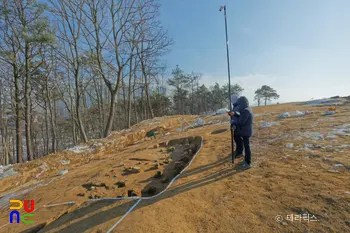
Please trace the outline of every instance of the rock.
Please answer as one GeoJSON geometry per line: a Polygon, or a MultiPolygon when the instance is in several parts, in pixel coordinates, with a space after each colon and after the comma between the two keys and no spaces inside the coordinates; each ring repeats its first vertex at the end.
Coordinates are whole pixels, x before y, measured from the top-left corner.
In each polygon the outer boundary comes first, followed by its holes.
{"type": "Polygon", "coordinates": [[[284,222],[281,222],[282,225],[287,226],[288,224],[289,223],[282,221],[284,222]]]}
{"type": "Polygon", "coordinates": [[[175,151],[175,147],[173,146],[167,148],[167,152],[174,152],[175,151]]]}
{"type": "Polygon", "coordinates": [[[124,168],[124,172],[127,173],[140,173],[141,172],[141,168],[136,166],[134,167],[132,167],[124,168]]]}
{"type": "Polygon", "coordinates": [[[85,193],[78,193],[77,196],[84,197],[85,195],[85,193]]]}
{"type": "Polygon", "coordinates": [[[182,171],[183,170],[185,166],[184,162],[180,161],[176,162],[175,163],[175,168],[178,173],[182,171]]]}
{"type": "Polygon", "coordinates": [[[157,188],[153,186],[151,186],[147,191],[148,194],[151,195],[155,195],[157,191],[157,188]]]}
{"type": "Polygon", "coordinates": [[[190,148],[192,151],[196,151],[197,149],[197,145],[196,144],[192,144],[191,143],[190,148]]]}
{"type": "Polygon", "coordinates": [[[87,198],[92,199],[99,199],[102,198],[98,195],[91,196],[93,195],[91,195],[87,198]]]}
{"type": "Polygon", "coordinates": [[[132,190],[128,190],[128,197],[138,196],[136,192],[137,191],[132,190]]]}
{"type": "Polygon", "coordinates": [[[154,177],[155,178],[161,178],[162,176],[162,175],[161,171],[157,171],[157,172],[154,177]]]}
{"type": "Polygon", "coordinates": [[[190,144],[189,143],[189,139],[185,139],[184,144],[185,146],[189,146],[190,144]]]}
{"type": "Polygon", "coordinates": [[[158,162],[155,162],[154,165],[154,169],[159,169],[160,166],[158,162]]]}
{"type": "Polygon", "coordinates": [[[181,158],[180,161],[185,162],[183,163],[188,163],[190,160],[188,156],[185,156],[181,158]]]}
{"type": "Polygon", "coordinates": [[[70,160],[62,160],[60,161],[62,165],[69,165],[70,164],[70,160]]]}
{"type": "Polygon", "coordinates": [[[118,165],[123,166],[124,166],[126,165],[122,162],[118,165]]]}
{"type": "Polygon", "coordinates": [[[335,170],[328,170],[328,172],[333,173],[341,173],[339,171],[335,170]]]}
{"type": "Polygon", "coordinates": [[[132,168],[132,172],[135,173],[140,173],[141,172],[141,168],[136,166],[132,168]]]}
{"type": "Polygon", "coordinates": [[[160,152],[163,152],[162,148],[161,150],[160,148],[160,152]]]}
{"type": "Polygon", "coordinates": [[[162,183],[166,183],[169,182],[169,178],[167,177],[163,177],[161,181],[162,183]]]}
{"type": "Polygon", "coordinates": [[[169,160],[167,158],[164,162],[164,164],[169,164],[169,160]]]}
{"type": "Polygon", "coordinates": [[[286,147],[290,149],[291,149],[295,146],[294,145],[293,143],[290,143],[286,144],[286,147]]]}
{"type": "Polygon", "coordinates": [[[159,147],[167,147],[168,145],[168,141],[160,143],[159,142],[159,147]]]}
{"type": "Polygon", "coordinates": [[[156,149],[160,147],[158,146],[160,145],[156,144],[154,146],[153,144],[153,149],[156,149]]]}
{"type": "Polygon", "coordinates": [[[57,174],[60,176],[64,175],[68,173],[68,170],[62,170],[57,174]]]}
{"type": "Polygon", "coordinates": [[[160,166],[164,165],[164,163],[159,163],[160,166]]]}
{"type": "Polygon", "coordinates": [[[126,185],[124,181],[118,181],[116,184],[118,187],[119,188],[125,187],[126,185]]]}

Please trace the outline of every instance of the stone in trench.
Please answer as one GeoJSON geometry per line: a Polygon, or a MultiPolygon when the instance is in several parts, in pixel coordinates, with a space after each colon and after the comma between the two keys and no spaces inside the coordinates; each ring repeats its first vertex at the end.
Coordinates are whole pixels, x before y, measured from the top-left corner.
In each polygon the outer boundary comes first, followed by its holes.
{"type": "Polygon", "coordinates": [[[189,146],[190,144],[189,145],[189,140],[187,139],[185,139],[184,144],[185,146],[189,146]]]}
{"type": "Polygon", "coordinates": [[[162,147],[167,147],[168,145],[168,141],[160,143],[159,142],[159,146],[162,147]]]}
{"type": "Polygon", "coordinates": [[[136,166],[134,167],[125,168],[124,171],[130,173],[140,173],[141,172],[141,168],[136,166]]]}
{"type": "Polygon", "coordinates": [[[147,190],[147,194],[151,195],[155,195],[157,191],[157,188],[153,186],[152,186],[147,190]]]}
{"type": "Polygon", "coordinates": [[[154,169],[159,169],[160,166],[158,162],[155,162],[154,165],[154,169]]]}
{"type": "Polygon", "coordinates": [[[161,181],[163,183],[167,183],[169,181],[168,177],[163,177],[161,181]]]}
{"type": "Polygon", "coordinates": [[[175,169],[178,173],[182,171],[183,170],[185,166],[184,162],[180,161],[176,162],[175,163],[175,169]]]}
{"type": "Polygon", "coordinates": [[[161,171],[157,171],[157,172],[154,177],[155,178],[161,178],[162,176],[162,175],[161,171]]]}
{"type": "Polygon", "coordinates": [[[128,197],[138,196],[136,192],[137,191],[132,190],[128,190],[128,197]]]}
{"type": "Polygon", "coordinates": [[[174,152],[175,151],[175,147],[173,146],[167,148],[167,152],[174,152]]]}
{"type": "Polygon", "coordinates": [[[118,187],[119,188],[125,187],[126,185],[124,181],[118,181],[116,184],[118,187]]]}
{"type": "Polygon", "coordinates": [[[188,163],[190,160],[188,156],[184,156],[179,160],[185,163],[188,163]]]}

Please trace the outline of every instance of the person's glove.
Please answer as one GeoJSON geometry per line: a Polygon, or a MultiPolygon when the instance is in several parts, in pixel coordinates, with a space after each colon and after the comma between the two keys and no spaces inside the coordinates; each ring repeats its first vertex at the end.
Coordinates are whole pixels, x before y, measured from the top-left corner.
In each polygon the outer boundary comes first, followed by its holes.
{"type": "Polygon", "coordinates": [[[230,128],[234,130],[236,129],[236,126],[233,124],[232,123],[230,128]]]}

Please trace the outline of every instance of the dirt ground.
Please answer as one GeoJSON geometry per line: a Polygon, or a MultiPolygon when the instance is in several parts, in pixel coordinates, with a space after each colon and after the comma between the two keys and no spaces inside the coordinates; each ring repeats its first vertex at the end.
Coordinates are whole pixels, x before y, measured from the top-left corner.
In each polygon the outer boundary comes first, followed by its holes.
{"type": "Polygon", "coordinates": [[[241,169],[241,159],[237,159],[233,165],[229,155],[231,151],[230,134],[227,116],[203,117],[207,125],[182,132],[177,131],[183,118],[191,124],[196,116],[179,116],[159,118],[140,123],[129,130],[114,133],[106,139],[89,141],[88,147],[91,151],[77,153],[66,151],[24,164],[12,166],[20,174],[0,180],[0,232],[106,232],[135,204],[136,200],[97,200],[101,198],[127,196],[129,190],[133,190],[137,196],[151,196],[155,193],[147,193],[150,187],[155,187],[154,192],[158,193],[164,189],[175,174],[177,163],[194,143],[192,154],[199,148],[199,136],[204,137],[203,145],[193,162],[170,187],[167,191],[155,198],[141,201],[135,208],[112,232],[202,232],[350,232],[350,105],[337,106],[336,114],[329,116],[322,116],[328,107],[304,106],[293,104],[283,104],[263,107],[255,107],[254,134],[251,140],[253,168],[246,170],[241,169]],[[9,224],[9,199],[35,199],[35,225],[9,224]],[[314,113],[305,116],[277,119],[282,112],[303,111],[308,110],[314,113]],[[159,126],[165,127],[164,135],[145,139],[146,131],[159,126]],[[47,207],[47,205],[74,201],[75,203],[47,207]],[[69,172],[61,177],[56,174],[65,168],[69,172]],[[176,141],[176,139],[192,138],[188,144],[184,140],[176,141]],[[266,122],[279,122],[267,128],[266,122]],[[126,187],[118,187],[119,182],[124,182],[126,187]],[[174,146],[175,151],[169,151],[170,146],[174,146]],[[154,177],[159,170],[161,177],[154,177]],[[71,162],[63,165],[62,160],[71,162]],[[136,167],[138,172],[130,171],[136,167]],[[129,172],[124,170],[130,168],[129,172]]]}

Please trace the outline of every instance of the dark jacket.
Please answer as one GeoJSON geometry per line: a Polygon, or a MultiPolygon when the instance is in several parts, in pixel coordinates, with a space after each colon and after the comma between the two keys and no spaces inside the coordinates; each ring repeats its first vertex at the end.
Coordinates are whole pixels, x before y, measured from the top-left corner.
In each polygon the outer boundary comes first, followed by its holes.
{"type": "Polygon", "coordinates": [[[251,109],[249,106],[249,102],[247,98],[243,96],[237,100],[237,105],[234,109],[236,113],[234,117],[237,117],[235,121],[236,122],[235,127],[236,125],[235,133],[236,135],[241,136],[249,136],[249,137],[253,135],[253,114],[251,109]]]}

